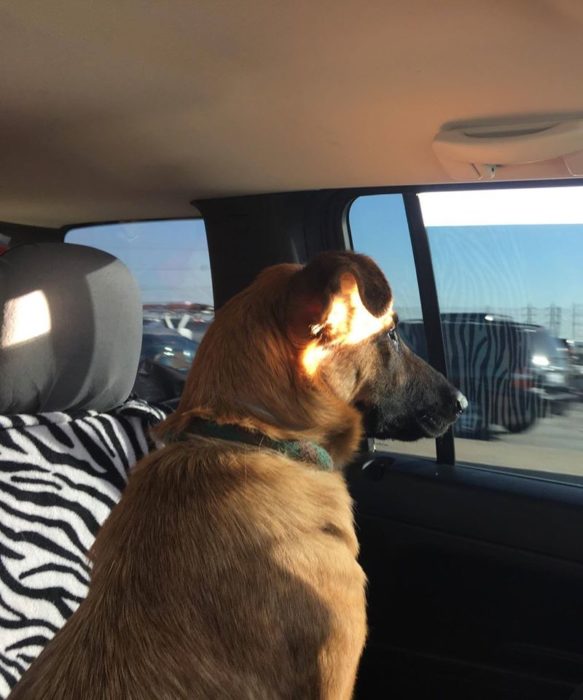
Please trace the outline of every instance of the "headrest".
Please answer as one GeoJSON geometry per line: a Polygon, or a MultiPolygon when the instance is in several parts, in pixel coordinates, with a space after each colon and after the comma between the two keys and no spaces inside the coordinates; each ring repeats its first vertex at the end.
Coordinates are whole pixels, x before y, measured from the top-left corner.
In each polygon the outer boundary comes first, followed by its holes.
{"type": "Polygon", "coordinates": [[[136,375],[141,345],[142,315],[140,292],[135,280],[125,265],[108,253],[85,246],[62,243],[44,243],[14,247],[0,257],[0,414],[85,410],[107,411],[125,401],[130,394],[136,375]]]}

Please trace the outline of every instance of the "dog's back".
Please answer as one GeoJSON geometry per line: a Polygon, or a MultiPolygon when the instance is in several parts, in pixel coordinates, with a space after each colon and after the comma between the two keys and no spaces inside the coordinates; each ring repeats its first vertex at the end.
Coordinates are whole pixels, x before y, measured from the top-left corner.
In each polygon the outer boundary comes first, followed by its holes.
{"type": "Polygon", "coordinates": [[[356,560],[357,547],[348,492],[340,474],[318,468],[341,468],[353,456],[362,433],[362,417],[355,404],[365,406],[375,435],[407,440],[441,435],[468,403],[456,389],[398,340],[391,288],[372,259],[346,252],[324,253],[307,266],[281,265],[265,270],[250,287],[221,307],[198,350],[177,411],[162,424],[157,435],[169,444],[135,467],[121,501],[103,527],[94,545],[94,568],[88,597],[22,679],[13,700],[222,698],[347,700],[351,696],[365,635],[364,575],[356,560]],[[211,424],[220,428],[213,438],[201,437],[211,424]],[[228,437],[225,427],[239,432],[228,437]]]}
{"type": "Polygon", "coordinates": [[[290,698],[349,697],[365,630],[364,607],[364,575],[355,560],[357,545],[353,531],[350,501],[340,474],[319,472],[275,453],[196,437],[167,447],[145,460],[131,475],[122,506],[116,508],[100,532],[94,548],[95,564],[89,596],[29,671],[13,695],[15,700],[134,698],[290,698]],[[349,653],[343,658],[334,658],[337,649],[349,653]]]}

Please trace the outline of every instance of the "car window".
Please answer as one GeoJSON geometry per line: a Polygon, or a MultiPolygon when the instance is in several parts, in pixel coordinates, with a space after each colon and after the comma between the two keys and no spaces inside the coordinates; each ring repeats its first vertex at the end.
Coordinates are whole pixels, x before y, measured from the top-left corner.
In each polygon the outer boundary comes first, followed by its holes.
{"type": "Polygon", "coordinates": [[[135,276],[141,289],[143,309],[143,333],[139,369],[135,389],[136,393],[149,401],[173,398],[167,392],[176,393],[181,382],[171,383],[160,378],[160,366],[185,376],[192,362],[199,344],[214,316],[212,286],[206,232],[202,220],[180,220],[121,223],[82,227],[69,230],[66,236],[66,242],[91,246],[107,251],[125,263],[135,276]]]}
{"type": "MultiPolygon", "coordinates": [[[[465,393],[471,405],[455,426],[457,461],[583,476],[583,371],[578,357],[583,345],[583,187],[575,187],[425,192],[418,195],[429,240],[439,300],[449,378],[465,393]]],[[[378,259],[389,278],[402,276],[402,256],[394,245],[396,234],[389,216],[382,222],[375,217],[386,208],[386,196],[374,195],[357,199],[349,213],[354,246],[378,259]],[[360,223],[352,219],[356,204],[360,210],[360,223]],[[378,213],[364,217],[364,209],[378,213]]],[[[420,313],[417,319],[405,314],[400,331],[416,352],[426,357],[427,350],[420,313]]],[[[435,454],[427,441],[423,445],[400,446],[402,452],[435,454]]],[[[397,226],[402,240],[407,238],[402,222],[397,226]]]]}
{"type": "MultiPolygon", "coordinates": [[[[398,314],[400,331],[406,329],[402,334],[409,342],[414,341],[415,346],[426,352],[426,341],[422,318],[421,305],[407,219],[402,194],[388,194],[358,197],[351,205],[348,216],[348,221],[354,250],[371,256],[385,273],[392,289],[395,307],[398,314]]],[[[435,455],[435,443],[433,439],[422,439],[414,443],[377,441],[377,446],[381,449],[385,448],[395,452],[404,452],[424,455],[429,454],[435,455]]]]}
{"type": "Polygon", "coordinates": [[[444,335],[451,373],[468,395],[471,409],[458,429],[457,457],[469,462],[554,471],[559,473],[583,475],[583,390],[581,376],[567,349],[583,339],[583,187],[557,187],[423,193],[419,199],[430,243],[440,304],[444,317],[444,335]],[[478,324],[489,336],[482,345],[467,335],[467,322],[448,317],[448,312],[483,314],[478,324]],[[452,360],[457,351],[463,354],[463,364],[456,365],[452,360]]]}

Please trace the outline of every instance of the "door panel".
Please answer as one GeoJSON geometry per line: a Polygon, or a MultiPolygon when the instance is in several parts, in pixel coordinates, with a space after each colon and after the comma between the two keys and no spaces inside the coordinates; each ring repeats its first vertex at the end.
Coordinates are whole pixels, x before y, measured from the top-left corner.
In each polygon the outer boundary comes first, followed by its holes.
{"type": "Polygon", "coordinates": [[[370,635],[359,673],[358,698],[567,698],[583,679],[582,593],[583,589],[583,549],[581,545],[583,488],[466,466],[440,469],[430,460],[382,457],[363,471],[359,463],[348,470],[349,487],[356,502],[356,519],[361,548],[361,561],[369,579],[368,595],[370,635]]]}

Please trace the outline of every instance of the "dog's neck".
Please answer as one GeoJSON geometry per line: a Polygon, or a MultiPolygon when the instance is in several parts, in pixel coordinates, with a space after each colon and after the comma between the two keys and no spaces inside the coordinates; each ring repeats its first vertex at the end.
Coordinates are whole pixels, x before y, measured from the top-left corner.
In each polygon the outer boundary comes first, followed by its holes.
{"type": "Polygon", "coordinates": [[[332,458],[326,449],[314,442],[306,440],[274,440],[264,433],[246,428],[230,423],[220,424],[203,418],[193,417],[182,432],[173,436],[173,441],[180,441],[194,435],[250,445],[257,447],[276,451],[291,459],[316,466],[320,469],[326,471],[332,471],[334,467],[332,458]]]}

